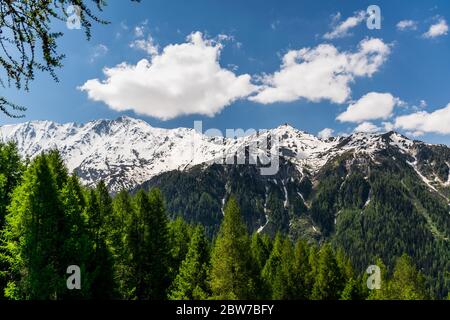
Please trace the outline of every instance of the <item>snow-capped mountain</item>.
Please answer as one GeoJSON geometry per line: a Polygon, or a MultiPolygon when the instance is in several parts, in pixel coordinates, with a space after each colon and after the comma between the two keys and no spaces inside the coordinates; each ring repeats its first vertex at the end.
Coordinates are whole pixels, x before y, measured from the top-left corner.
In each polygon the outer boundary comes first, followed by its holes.
{"type": "MultiPolygon", "coordinates": [[[[282,156],[292,162],[300,172],[305,169],[313,173],[319,170],[328,160],[349,150],[370,154],[389,147],[393,147],[410,156],[412,167],[420,165],[415,157],[418,150],[417,146],[425,144],[412,141],[397,133],[381,134],[366,134],[360,133],[345,137],[332,138],[324,140],[296,129],[286,124],[274,129],[237,138],[210,137],[189,128],[165,129],[152,127],[146,122],[128,117],[121,117],[115,120],[96,120],[82,125],[73,123],[62,124],[46,121],[36,121],[15,125],[7,125],[0,127],[0,139],[4,141],[15,141],[22,156],[32,158],[43,152],[53,149],[59,149],[69,169],[77,173],[85,185],[92,185],[103,179],[113,193],[123,188],[130,189],[164,172],[175,170],[185,170],[198,164],[228,161],[238,155],[245,155],[245,149],[254,147],[249,155],[263,157],[268,153],[266,145],[276,137],[279,142],[279,151],[282,156]]],[[[449,179],[442,183],[448,184],[449,179]]]]}

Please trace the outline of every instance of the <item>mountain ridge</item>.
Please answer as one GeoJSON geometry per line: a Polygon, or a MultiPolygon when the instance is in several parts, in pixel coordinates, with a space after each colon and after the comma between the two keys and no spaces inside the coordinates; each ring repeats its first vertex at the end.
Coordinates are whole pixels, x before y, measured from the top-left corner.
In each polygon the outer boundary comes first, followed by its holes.
{"type": "MultiPolygon", "coordinates": [[[[411,165],[418,162],[414,160],[418,147],[449,148],[444,145],[434,145],[410,139],[394,131],[383,133],[354,133],[350,135],[321,139],[305,131],[299,130],[288,124],[284,124],[272,129],[234,139],[207,136],[189,128],[162,129],[154,127],[142,120],[126,116],[122,116],[114,120],[101,119],[88,122],[84,124],[72,123],[61,124],[50,121],[31,121],[14,125],[5,125],[0,127],[0,141],[15,141],[22,156],[32,158],[42,152],[55,148],[60,151],[69,169],[77,173],[84,184],[93,185],[101,179],[105,181],[111,191],[116,192],[122,189],[131,189],[162,173],[174,170],[185,170],[199,164],[216,162],[236,156],[245,154],[245,149],[254,145],[266,145],[270,135],[280,137],[279,150],[280,156],[288,159],[295,164],[299,171],[308,170],[316,172],[326,164],[329,160],[350,150],[371,154],[392,146],[411,156],[411,165]]],[[[255,156],[263,157],[267,150],[257,147],[255,156]]],[[[441,177],[445,184],[450,184],[450,177],[441,177]]],[[[437,179],[423,175],[424,181],[437,179]]]]}

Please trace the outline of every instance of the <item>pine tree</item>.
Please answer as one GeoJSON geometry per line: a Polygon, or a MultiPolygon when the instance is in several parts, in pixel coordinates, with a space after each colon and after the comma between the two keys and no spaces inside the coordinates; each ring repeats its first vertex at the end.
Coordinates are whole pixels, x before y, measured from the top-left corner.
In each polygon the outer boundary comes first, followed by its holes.
{"type": "Polygon", "coordinates": [[[88,272],[89,258],[92,250],[90,236],[87,227],[87,220],[84,211],[86,202],[82,188],[76,176],[70,176],[66,181],[61,192],[61,197],[66,221],[62,231],[66,236],[64,242],[63,249],[60,254],[63,261],[63,265],[67,267],[73,265],[80,267],[81,277],[81,290],[61,290],[65,293],[60,297],[64,299],[74,298],[78,299],[91,297],[91,276],[88,272]]]}
{"type": "Polygon", "coordinates": [[[425,279],[422,273],[417,270],[412,260],[408,255],[405,254],[397,259],[392,277],[386,281],[379,291],[371,297],[372,299],[391,300],[424,300],[429,298],[425,285],[425,279]]]}
{"type": "Polygon", "coordinates": [[[132,271],[129,264],[130,262],[130,255],[127,246],[127,241],[126,236],[132,223],[133,213],[135,209],[130,194],[126,191],[122,189],[115,197],[113,201],[113,215],[111,231],[109,235],[111,252],[112,252],[114,263],[114,281],[117,287],[118,296],[124,299],[129,299],[132,295],[132,288],[130,288],[129,281],[132,271]]]}
{"type": "Polygon", "coordinates": [[[18,184],[24,170],[24,166],[21,161],[20,156],[18,152],[16,144],[12,143],[4,144],[0,142],[0,230],[3,226],[5,217],[7,213],[7,207],[11,200],[11,196],[14,189],[18,184]]]}
{"type": "Polygon", "coordinates": [[[9,279],[5,294],[10,299],[56,299],[60,298],[62,288],[65,284],[65,268],[61,253],[64,249],[63,245],[67,235],[61,232],[65,225],[63,206],[60,200],[58,188],[47,158],[44,154],[36,158],[25,172],[22,184],[14,191],[6,219],[7,225],[3,232],[2,250],[5,254],[9,263],[9,279]]]}
{"type": "Polygon", "coordinates": [[[88,222],[88,228],[91,244],[91,251],[90,260],[88,264],[88,271],[92,278],[92,298],[97,299],[103,299],[112,298],[114,285],[113,280],[113,262],[110,250],[108,249],[107,242],[107,230],[105,224],[108,218],[104,216],[109,213],[104,210],[105,207],[100,206],[99,196],[97,191],[92,188],[89,192],[86,209],[86,214],[88,222]]]}
{"type": "Polygon", "coordinates": [[[339,269],[333,250],[329,244],[324,244],[320,250],[316,278],[312,292],[311,299],[316,300],[339,300],[343,288],[343,277],[339,269]]]}
{"type": "Polygon", "coordinates": [[[271,248],[268,246],[268,242],[271,239],[267,240],[263,239],[268,236],[262,236],[258,233],[254,233],[252,236],[251,241],[251,247],[253,259],[254,259],[260,272],[261,272],[265,265],[269,257],[271,252],[271,248]]]}
{"type": "Polygon", "coordinates": [[[69,176],[67,167],[66,167],[62,158],[60,154],[57,150],[50,150],[46,155],[50,167],[56,183],[56,186],[58,190],[62,190],[64,186],[67,182],[69,176]]]}
{"type": "Polygon", "coordinates": [[[363,285],[362,290],[368,298],[368,300],[383,300],[388,299],[388,289],[389,285],[387,277],[387,269],[381,258],[377,258],[375,264],[380,270],[380,289],[368,289],[368,282],[369,274],[365,273],[363,277],[363,285]]]}
{"type": "Polygon", "coordinates": [[[151,257],[151,280],[150,285],[152,288],[151,299],[164,299],[166,296],[166,291],[170,283],[170,271],[169,269],[170,263],[169,259],[170,255],[170,243],[168,237],[168,220],[163,197],[159,189],[154,188],[150,191],[148,196],[151,210],[149,223],[150,231],[150,240],[152,256],[151,257]]]}
{"type": "Polygon", "coordinates": [[[161,193],[156,189],[152,189],[149,194],[142,190],[137,193],[134,200],[136,206],[127,238],[127,247],[130,252],[131,258],[130,264],[132,268],[132,275],[131,284],[133,288],[133,298],[142,300],[155,299],[164,299],[166,296],[166,290],[169,284],[169,259],[170,249],[168,236],[168,223],[161,193]]]}
{"type": "Polygon", "coordinates": [[[256,277],[256,292],[257,294],[254,298],[266,299],[270,297],[270,288],[262,278],[262,272],[271,252],[270,238],[265,235],[261,236],[259,233],[254,233],[251,240],[251,245],[252,257],[255,262],[256,269],[256,273],[259,277],[256,277]]]}
{"type": "Polygon", "coordinates": [[[346,282],[345,286],[341,294],[340,299],[341,300],[355,300],[359,299],[359,293],[358,288],[359,290],[358,284],[356,280],[352,278],[351,278],[346,281],[346,282]]]}
{"type": "Polygon", "coordinates": [[[296,299],[302,300],[306,300],[310,297],[312,289],[313,282],[312,273],[312,269],[309,260],[309,255],[310,249],[306,241],[302,240],[298,240],[296,244],[295,249],[293,267],[293,281],[295,285],[295,293],[296,299]]]}
{"type": "MultiPolygon", "coordinates": [[[[4,144],[0,142],[0,231],[2,230],[7,212],[7,206],[10,204],[12,193],[15,188],[18,184],[24,170],[24,166],[19,155],[16,144],[12,143],[4,144]]],[[[0,253],[0,300],[4,295],[4,290],[6,286],[7,278],[6,280],[7,274],[4,270],[8,268],[7,262],[2,257],[1,251],[0,253]]]]}
{"type": "Polygon", "coordinates": [[[225,215],[223,220],[212,252],[210,281],[213,298],[218,299],[250,299],[255,297],[255,270],[251,255],[249,237],[241,216],[239,207],[235,198],[231,196],[224,211],[225,215]]]}
{"type": "Polygon", "coordinates": [[[336,259],[340,274],[341,274],[343,283],[345,284],[340,298],[342,300],[355,300],[359,299],[361,295],[359,283],[355,277],[352,266],[350,261],[344,253],[342,249],[338,249],[336,252],[336,259]]]}
{"type": "Polygon", "coordinates": [[[193,227],[186,222],[180,217],[168,222],[168,236],[170,244],[170,254],[169,258],[170,270],[170,284],[174,280],[178,273],[182,262],[183,262],[187,255],[192,235],[194,231],[195,231],[193,227]]]}
{"type": "Polygon", "coordinates": [[[282,259],[282,251],[283,239],[280,233],[277,233],[274,242],[273,248],[267,261],[262,271],[262,277],[266,285],[270,291],[269,297],[272,299],[283,299],[281,298],[284,294],[284,289],[285,285],[281,267],[282,259]]]}
{"type": "Polygon", "coordinates": [[[114,234],[114,228],[116,227],[114,219],[112,199],[106,186],[104,181],[100,181],[96,188],[96,193],[98,204],[98,208],[99,228],[98,232],[100,237],[105,241],[109,249],[111,249],[110,245],[112,241],[112,234],[114,234]]]}
{"type": "Polygon", "coordinates": [[[270,289],[270,297],[275,300],[291,299],[295,298],[294,272],[293,271],[294,263],[293,265],[294,252],[291,241],[287,238],[283,238],[281,234],[277,234],[272,251],[262,272],[262,276],[266,284],[270,289]]]}
{"type": "Polygon", "coordinates": [[[176,300],[199,300],[206,299],[209,295],[206,281],[209,269],[209,244],[203,228],[199,226],[195,230],[190,243],[189,246],[188,252],[180,267],[179,272],[172,285],[169,295],[169,299],[176,300]]]}

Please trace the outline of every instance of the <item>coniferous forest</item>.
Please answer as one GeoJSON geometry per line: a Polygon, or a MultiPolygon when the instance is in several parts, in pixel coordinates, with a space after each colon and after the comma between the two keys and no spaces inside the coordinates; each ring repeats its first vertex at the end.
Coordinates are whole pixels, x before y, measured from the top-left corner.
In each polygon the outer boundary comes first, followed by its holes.
{"type": "Polygon", "coordinates": [[[326,242],[320,244],[300,239],[296,241],[280,233],[273,237],[248,232],[235,197],[231,197],[226,204],[219,232],[211,239],[201,225],[190,224],[179,218],[170,220],[162,194],[156,187],[147,192],[140,190],[132,194],[124,190],[111,197],[103,181],[94,188],[83,187],[75,175],[70,175],[57,151],[45,153],[31,160],[21,160],[15,144],[0,144],[0,299],[21,300],[103,299],[143,300],[266,299],[338,300],[393,299],[410,300],[445,298],[435,296],[424,276],[407,253],[396,257],[392,268],[387,268],[380,259],[373,262],[381,268],[381,288],[368,290],[366,269],[356,269],[342,248],[326,242]],[[79,288],[69,290],[67,284],[69,266],[79,266],[81,281],[79,288]]]}

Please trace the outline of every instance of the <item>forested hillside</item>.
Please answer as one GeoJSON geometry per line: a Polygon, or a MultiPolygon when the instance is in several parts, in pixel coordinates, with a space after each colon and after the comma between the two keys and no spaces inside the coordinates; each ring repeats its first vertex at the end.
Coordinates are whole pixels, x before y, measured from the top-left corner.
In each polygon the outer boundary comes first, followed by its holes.
{"type": "MultiPolygon", "coordinates": [[[[53,151],[37,156],[31,161],[22,161],[14,144],[0,144],[0,292],[3,299],[231,299],[414,299],[443,298],[434,294],[435,290],[421,271],[417,260],[408,256],[415,251],[415,247],[397,252],[385,266],[382,258],[370,257],[382,270],[381,290],[368,291],[365,270],[353,262],[351,254],[356,251],[340,245],[346,241],[325,241],[315,242],[305,237],[293,237],[279,232],[273,235],[248,231],[247,207],[239,208],[239,194],[227,196],[216,237],[212,240],[202,225],[185,222],[182,218],[170,219],[175,214],[167,212],[162,193],[156,187],[148,191],[139,190],[131,196],[126,190],[111,197],[102,181],[94,189],[81,186],[76,176],[70,175],[57,151],[53,151]],[[67,290],[67,267],[71,265],[78,265],[81,271],[81,290],[67,290]]],[[[382,205],[372,201],[375,210],[382,205]]],[[[343,224],[337,224],[337,236],[343,224]]],[[[350,230],[347,237],[356,236],[350,230]]]]}
{"type": "Polygon", "coordinates": [[[181,217],[192,223],[202,223],[210,237],[215,237],[223,217],[223,205],[230,195],[235,195],[243,214],[243,218],[249,232],[256,232],[274,237],[278,231],[294,240],[303,239],[316,243],[331,242],[334,247],[343,249],[360,272],[379,256],[392,271],[398,257],[405,253],[411,256],[425,275],[427,282],[436,296],[446,296],[449,288],[450,244],[449,186],[440,182],[448,175],[446,163],[448,148],[419,144],[416,159],[398,148],[388,147],[373,153],[358,152],[351,150],[330,160],[315,175],[304,168],[300,173],[290,161],[281,161],[280,171],[275,176],[262,176],[258,167],[246,165],[222,165],[198,166],[186,171],[174,171],[161,174],[141,186],[146,189],[159,188],[167,200],[168,211],[172,218],[181,217]]]}

